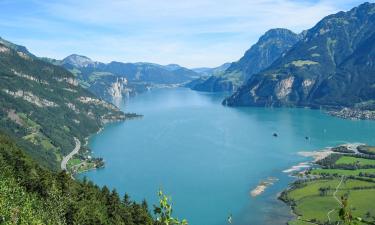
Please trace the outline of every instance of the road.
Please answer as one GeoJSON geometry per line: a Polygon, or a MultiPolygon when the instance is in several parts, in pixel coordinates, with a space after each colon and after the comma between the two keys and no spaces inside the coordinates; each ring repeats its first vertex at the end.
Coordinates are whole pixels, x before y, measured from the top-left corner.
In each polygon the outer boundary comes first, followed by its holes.
{"type": "Polygon", "coordinates": [[[67,172],[67,164],[70,159],[76,154],[78,153],[81,147],[81,145],[80,141],[76,138],[74,136],[75,144],[76,144],[74,149],[66,156],[62,159],[61,164],[61,168],[62,170],[66,170],[67,172]]]}

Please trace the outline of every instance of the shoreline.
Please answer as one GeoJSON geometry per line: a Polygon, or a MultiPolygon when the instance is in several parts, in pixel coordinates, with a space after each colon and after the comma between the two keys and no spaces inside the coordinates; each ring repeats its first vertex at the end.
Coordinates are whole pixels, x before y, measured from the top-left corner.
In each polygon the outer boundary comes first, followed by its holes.
{"type": "MultiPolygon", "coordinates": [[[[285,204],[289,207],[290,211],[289,211],[291,216],[295,219],[299,217],[299,216],[294,210],[292,205],[285,201],[281,198],[283,192],[285,192],[289,191],[294,183],[301,179],[298,176],[300,173],[303,177],[304,172],[308,169],[312,168],[313,165],[317,165],[316,162],[325,158],[334,153],[332,150],[332,147],[327,147],[322,150],[312,151],[300,151],[296,153],[299,155],[308,158],[313,158],[308,161],[300,163],[282,171],[282,172],[286,173],[290,176],[295,178],[295,180],[287,184],[287,187],[282,190],[277,196],[277,199],[285,204]]],[[[294,219],[290,219],[286,224],[290,224],[288,223],[294,219]]]]}
{"type": "MultiPolygon", "coordinates": [[[[95,135],[97,135],[102,132],[105,128],[108,125],[117,123],[124,122],[128,120],[132,120],[139,119],[143,118],[143,115],[138,114],[134,113],[124,113],[125,116],[117,119],[109,120],[104,121],[101,127],[95,132],[85,137],[84,138],[84,144],[80,147],[85,147],[89,150],[88,151],[87,159],[81,161],[81,163],[87,162],[87,160],[88,160],[99,159],[93,156],[93,151],[88,147],[89,141],[89,139],[95,135]]],[[[82,171],[70,171],[72,176],[75,177],[80,174],[85,172],[102,168],[105,166],[104,159],[101,160],[102,163],[103,161],[103,165],[99,167],[94,166],[90,168],[88,168],[82,171]]],[[[68,162],[65,163],[68,164],[68,162]]],[[[68,168],[65,169],[68,170],[68,168]]]]}
{"type": "Polygon", "coordinates": [[[283,193],[291,190],[293,184],[297,182],[306,178],[305,172],[310,169],[314,166],[318,166],[317,162],[324,159],[328,157],[332,154],[348,154],[344,152],[335,151],[334,149],[341,147],[344,147],[355,152],[352,154],[361,154],[355,149],[361,145],[367,145],[363,143],[354,142],[350,143],[343,144],[333,147],[327,147],[321,150],[311,151],[303,151],[297,152],[298,155],[310,158],[313,158],[306,162],[302,162],[298,164],[293,166],[290,168],[283,171],[284,173],[288,173],[291,176],[295,178],[295,180],[289,183],[287,187],[283,191],[279,193],[277,199],[287,205],[290,209],[291,214],[294,218],[298,218],[299,216],[294,210],[292,205],[281,197],[283,193]]]}
{"type": "Polygon", "coordinates": [[[375,120],[375,111],[360,109],[356,109],[344,107],[344,108],[339,109],[335,110],[327,110],[327,114],[328,114],[335,117],[352,120],[375,120]]]}

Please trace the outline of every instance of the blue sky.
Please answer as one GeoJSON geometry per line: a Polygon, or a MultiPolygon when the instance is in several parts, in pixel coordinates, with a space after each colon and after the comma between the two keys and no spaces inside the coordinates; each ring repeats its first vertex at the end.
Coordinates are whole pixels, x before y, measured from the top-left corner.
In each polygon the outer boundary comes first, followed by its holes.
{"type": "Polygon", "coordinates": [[[0,0],[0,37],[25,46],[34,54],[59,59],[73,53],[85,55],[97,61],[108,62],[112,61],[133,62],[152,62],[162,64],[176,63],[188,67],[217,66],[225,62],[237,61],[251,45],[255,43],[262,34],[269,29],[279,27],[287,28],[297,32],[310,28],[325,16],[343,10],[348,10],[364,1],[352,0],[341,0],[337,1],[325,0],[58,0],[0,0]]]}

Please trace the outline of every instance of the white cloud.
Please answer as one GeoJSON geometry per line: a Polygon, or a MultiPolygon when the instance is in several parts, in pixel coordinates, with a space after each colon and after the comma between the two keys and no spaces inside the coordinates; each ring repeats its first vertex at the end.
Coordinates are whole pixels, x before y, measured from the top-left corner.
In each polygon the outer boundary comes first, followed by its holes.
{"type": "MultiPolygon", "coordinates": [[[[285,27],[297,32],[311,27],[326,15],[345,9],[349,9],[355,1],[344,0],[339,3],[326,0],[318,1],[274,0],[192,0],[188,1],[176,0],[115,0],[111,1],[97,0],[70,0],[49,2],[36,0],[39,13],[29,18],[9,21],[8,26],[26,26],[39,34],[47,33],[46,37],[41,38],[37,35],[20,37],[16,38],[39,55],[43,55],[59,58],[71,53],[85,54],[97,60],[106,61],[148,61],[162,64],[177,63],[190,67],[207,66],[215,66],[225,62],[237,60],[263,33],[269,29],[277,27],[285,27]],[[34,24],[25,25],[25,19],[36,20],[34,24]]],[[[8,21],[0,21],[0,28],[4,23],[8,21]]]]}

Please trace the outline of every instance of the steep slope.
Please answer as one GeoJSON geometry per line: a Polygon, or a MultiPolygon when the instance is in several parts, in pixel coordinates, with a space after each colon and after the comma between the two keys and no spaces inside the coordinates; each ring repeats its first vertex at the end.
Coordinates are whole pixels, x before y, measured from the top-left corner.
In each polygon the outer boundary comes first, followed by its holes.
{"type": "Polygon", "coordinates": [[[98,131],[105,123],[115,120],[124,119],[125,115],[113,105],[98,99],[92,94],[79,86],[75,76],[63,68],[46,62],[19,51],[15,48],[0,43],[0,130],[16,138],[19,144],[35,159],[43,165],[58,170],[61,158],[73,149],[75,144],[74,137],[79,138],[83,144],[87,136],[98,131]]]}
{"type": "Polygon", "coordinates": [[[253,75],[268,67],[270,65],[286,51],[290,49],[293,45],[299,41],[302,35],[298,35],[289,30],[280,28],[278,29],[272,29],[268,31],[262,36],[260,38],[257,43],[250,48],[239,61],[232,63],[223,73],[214,75],[192,87],[194,90],[214,92],[217,91],[231,91],[235,90],[253,75]]]}
{"type": "Polygon", "coordinates": [[[55,62],[55,64],[61,65],[76,75],[81,85],[88,89],[99,97],[109,100],[114,97],[118,97],[132,95],[146,90],[151,87],[163,85],[175,85],[184,83],[196,78],[200,75],[193,71],[175,64],[168,65],[164,66],[150,63],[133,63],[111,62],[107,64],[93,61],[89,57],[73,54],[60,61],[55,62]]]}
{"type": "Polygon", "coordinates": [[[374,43],[375,25],[375,4],[365,3],[347,12],[341,12],[326,17],[315,26],[307,31],[305,38],[299,42],[289,51],[273,63],[268,69],[251,77],[249,81],[230,97],[224,100],[223,104],[234,106],[298,106],[321,107],[363,107],[372,108],[375,97],[374,43]]]}
{"type": "Polygon", "coordinates": [[[105,186],[101,188],[91,182],[85,180],[81,182],[71,179],[69,175],[64,172],[55,173],[43,168],[30,158],[26,156],[20,148],[7,136],[0,133],[0,191],[1,195],[0,204],[0,224],[57,224],[61,225],[84,224],[94,224],[111,225],[116,224],[139,225],[150,225],[154,224],[152,216],[148,212],[147,204],[144,202],[141,204],[131,201],[126,194],[123,201],[115,190],[111,191],[105,186]]]}
{"type": "Polygon", "coordinates": [[[28,51],[26,47],[19,45],[17,45],[13,43],[3,39],[0,36],[0,44],[1,44],[18,52],[18,54],[22,56],[23,55],[29,56],[29,57],[33,58],[37,58],[37,57],[28,51]]]}

